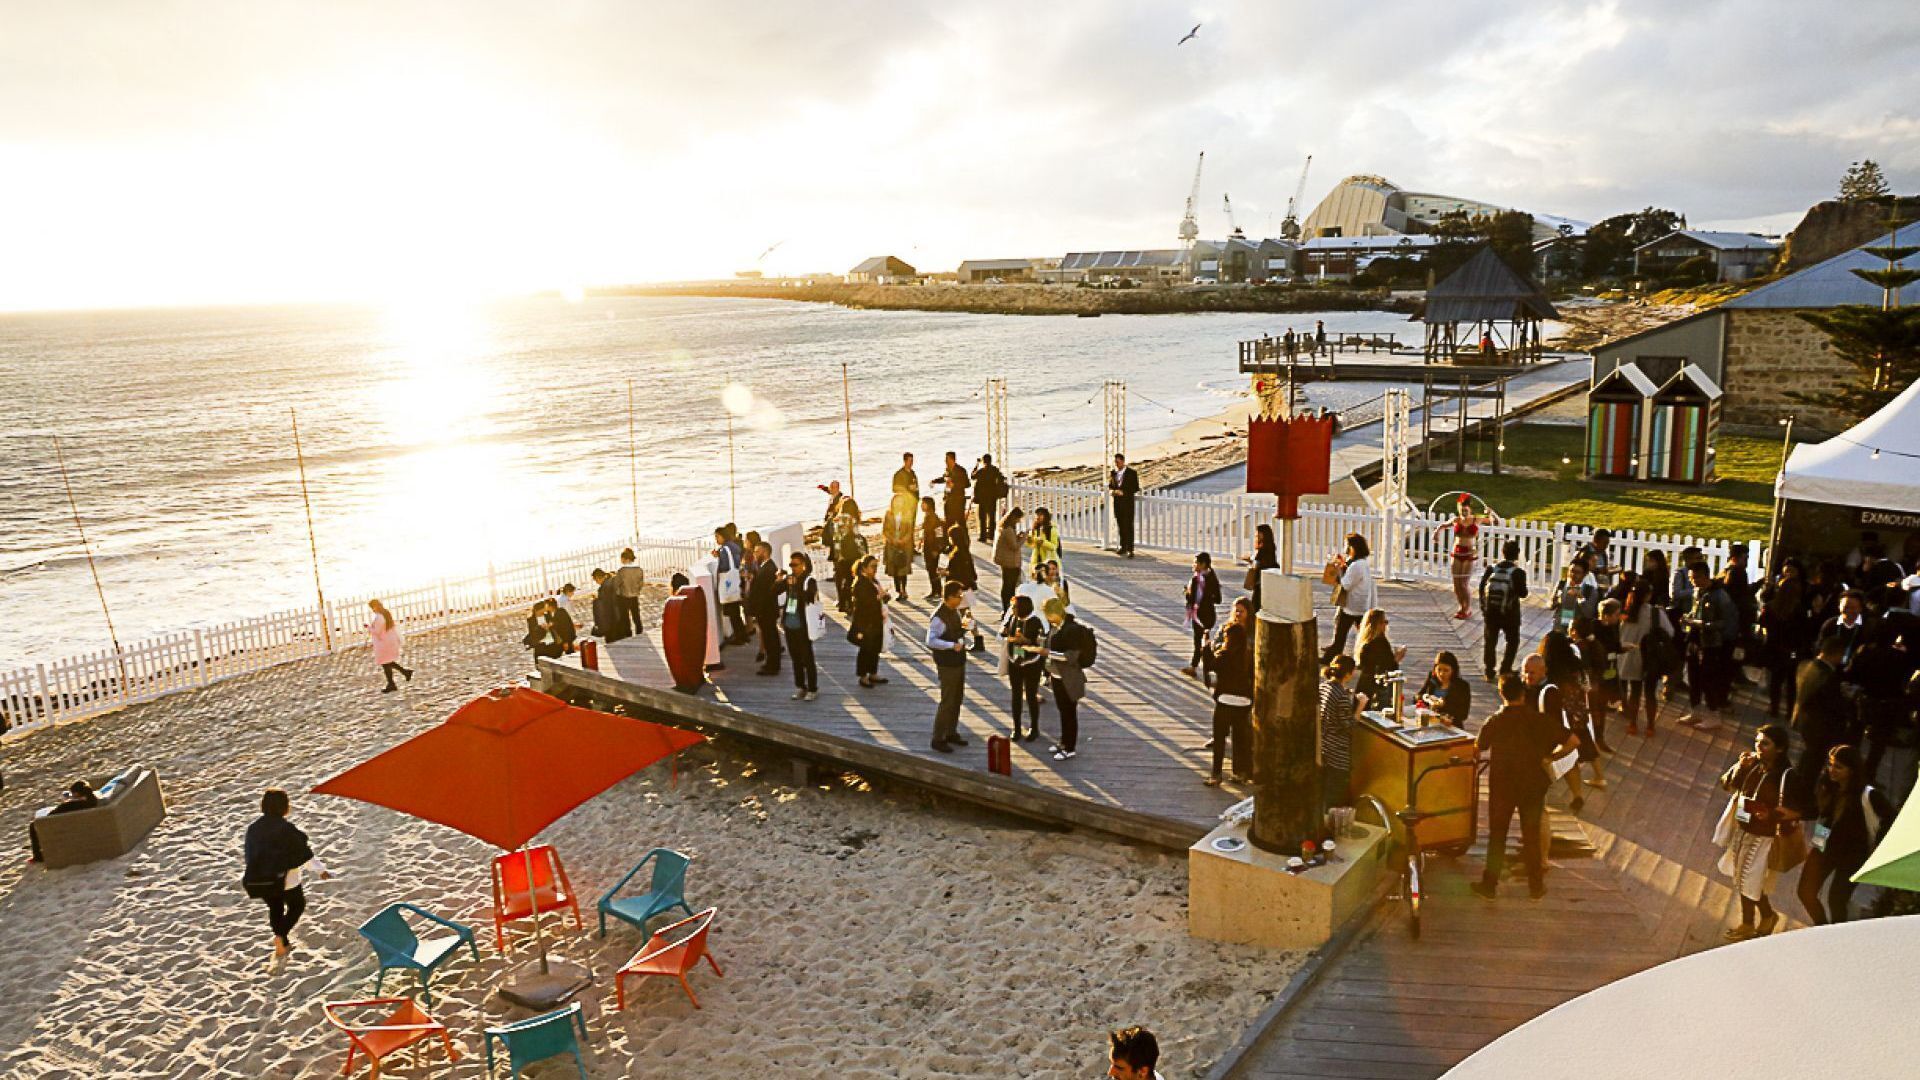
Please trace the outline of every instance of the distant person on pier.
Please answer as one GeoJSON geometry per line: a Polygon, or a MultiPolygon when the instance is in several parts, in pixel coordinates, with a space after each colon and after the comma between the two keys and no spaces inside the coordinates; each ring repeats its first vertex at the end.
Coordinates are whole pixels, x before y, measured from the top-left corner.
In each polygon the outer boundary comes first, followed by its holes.
{"type": "Polygon", "coordinates": [[[940,567],[941,559],[946,547],[944,528],[932,496],[922,497],[920,521],[922,560],[929,579],[929,591],[925,599],[937,602],[942,598],[940,567]]]}
{"type": "Polygon", "coordinates": [[[1217,617],[1216,606],[1221,602],[1222,594],[1218,579],[1212,567],[1211,554],[1201,551],[1194,557],[1191,575],[1184,594],[1185,615],[1184,621],[1191,633],[1193,644],[1189,662],[1180,672],[1186,676],[1195,678],[1206,648],[1208,634],[1214,627],[1217,617]]]}
{"type": "Polygon", "coordinates": [[[978,581],[976,565],[970,550],[969,533],[964,523],[948,528],[948,565],[945,573],[948,584],[959,583],[965,591],[963,608],[973,626],[973,652],[984,651],[984,640],[977,623],[973,621],[978,581]]]}
{"type": "Polygon", "coordinates": [[[897,494],[890,503],[882,525],[882,557],[886,576],[891,579],[895,595],[907,596],[908,578],[912,567],[915,549],[914,538],[915,500],[897,494]]]}
{"type": "Polygon", "coordinates": [[[1050,510],[1045,507],[1038,507],[1033,514],[1033,521],[1025,535],[1025,544],[1030,553],[1030,565],[1038,567],[1060,559],[1062,552],[1062,543],[1059,531],[1053,522],[1050,510]]]}
{"type": "Polygon", "coordinates": [[[756,546],[756,570],[749,584],[746,601],[746,614],[756,627],[761,646],[761,664],[756,670],[756,674],[772,676],[779,674],[781,667],[780,591],[781,585],[779,568],[773,563],[771,545],[763,541],[756,546]]]}
{"type": "Polygon", "coordinates": [[[1289,325],[1283,337],[1283,349],[1287,361],[1290,365],[1297,359],[1298,339],[1293,328],[1289,325]]]}
{"type": "Polygon", "coordinates": [[[1316,320],[1314,338],[1314,355],[1319,356],[1330,356],[1327,337],[1323,320],[1316,320]]]}
{"type": "Polygon", "coordinates": [[[1494,683],[1498,674],[1513,671],[1519,642],[1522,602],[1528,594],[1526,572],[1517,562],[1521,550],[1518,540],[1503,541],[1500,561],[1484,570],[1479,586],[1479,598],[1484,624],[1483,669],[1488,682],[1494,683]],[[1499,667],[1495,668],[1496,649],[1503,636],[1505,640],[1499,667]]]}
{"type": "Polygon", "coordinates": [[[382,692],[393,692],[398,689],[394,677],[396,672],[403,674],[410,684],[415,672],[401,663],[403,636],[394,617],[380,600],[374,599],[367,604],[374,615],[366,626],[373,643],[373,659],[385,675],[386,683],[382,692]]]}
{"type": "Polygon", "coordinates": [[[1378,589],[1373,576],[1369,557],[1370,547],[1365,537],[1357,532],[1346,536],[1344,553],[1329,562],[1327,570],[1336,582],[1334,589],[1335,627],[1333,640],[1321,655],[1322,663],[1345,651],[1349,632],[1373,609],[1378,607],[1378,589]]]}
{"type": "Polygon", "coordinates": [[[849,639],[857,647],[856,672],[860,686],[867,688],[887,683],[888,679],[879,676],[879,665],[886,632],[886,603],[892,596],[879,581],[879,558],[868,554],[858,562],[853,586],[849,639]]]}
{"type": "Polygon", "coordinates": [[[965,694],[967,624],[962,612],[966,590],[958,581],[949,581],[943,588],[942,601],[930,620],[925,643],[934,656],[939,682],[940,692],[930,747],[940,753],[951,753],[956,746],[967,746],[968,742],[957,729],[965,694]]]}
{"type": "Polygon", "coordinates": [[[1004,613],[1008,610],[1022,581],[1024,536],[1020,528],[1024,513],[1017,505],[1008,510],[998,524],[998,531],[994,541],[992,561],[1001,572],[1000,597],[1000,610],[1004,613]]]}
{"type": "Polygon", "coordinates": [[[992,462],[991,455],[983,454],[971,475],[973,495],[979,519],[979,539],[983,542],[992,542],[995,538],[999,502],[1007,495],[1007,481],[1003,472],[992,462]]]}
{"type": "Polygon", "coordinates": [[[817,697],[818,678],[808,608],[819,603],[817,582],[813,579],[811,557],[803,551],[795,551],[790,556],[788,572],[778,576],[782,595],[781,626],[793,663],[796,690],[792,700],[811,700],[817,697]]]}
{"type": "Polygon", "coordinates": [[[616,591],[630,627],[635,634],[644,631],[640,608],[640,600],[646,583],[645,572],[637,563],[637,557],[633,548],[627,547],[620,553],[620,567],[615,571],[616,591]]]}
{"type": "Polygon", "coordinates": [[[1134,555],[1135,504],[1140,485],[1137,470],[1128,465],[1123,454],[1115,454],[1109,477],[1109,486],[1118,541],[1118,554],[1131,559],[1134,555]]]}
{"type": "Polygon", "coordinates": [[[948,529],[957,526],[965,528],[969,489],[971,481],[968,472],[959,464],[956,452],[948,450],[945,455],[945,469],[942,476],[935,479],[932,483],[944,486],[943,507],[943,517],[948,529]]]}
{"type": "Polygon", "coordinates": [[[1051,629],[1048,647],[1047,673],[1060,718],[1060,742],[1051,749],[1054,761],[1067,761],[1077,756],[1078,706],[1086,691],[1086,669],[1094,663],[1095,649],[1091,632],[1075,620],[1064,601],[1055,598],[1046,602],[1043,611],[1051,629]]]}
{"type": "Polygon", "coordinates": [[[609,644],[631,636],[631,630],[626,618],[625,607],[620,603],[615,577],[602,569],[594,568],[590,576],[596,585],[596,592],[592,607],[594,623],[591,633],[609,644]]]}
{"type": "Polygon", "coordinates": [[[1039,687],[1044,675],[1047,646],[1047,631],[1045,621],[1037,614],[1031,597],[1019,596],[1014,599],[1001,626],[1011,691],[1012,740],[1032,742],[1039,737],[1039,687]],[[1023,737],[1021,726],[1023,703],[1030,722],[1028,732],[1023,737]]]}

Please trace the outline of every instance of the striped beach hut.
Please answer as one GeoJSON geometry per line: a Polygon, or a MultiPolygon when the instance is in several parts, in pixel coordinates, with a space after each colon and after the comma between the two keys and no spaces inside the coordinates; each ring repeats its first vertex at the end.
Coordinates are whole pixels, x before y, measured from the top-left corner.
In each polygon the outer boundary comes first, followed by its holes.
{"type": "Polygon", "coordinates": [[[1643,421],[1649,401],[1658,389],[1636,363],[1624,363],[1591,386],[1588,398],[1588,427],[1585,468],[1586,476],[1596,479],[1628,480],[1641,478],[1643,421]]]}
{"type": "Polygon", "coordinates": [[[1714,445],[1720,421],[1722,390],[1698,365],[1688,363],[1677,372],[1652,396],[1650,412],[1649,449],[1645,478],[1653,481],[1697,485],[1714,480],[1714,445]]]}

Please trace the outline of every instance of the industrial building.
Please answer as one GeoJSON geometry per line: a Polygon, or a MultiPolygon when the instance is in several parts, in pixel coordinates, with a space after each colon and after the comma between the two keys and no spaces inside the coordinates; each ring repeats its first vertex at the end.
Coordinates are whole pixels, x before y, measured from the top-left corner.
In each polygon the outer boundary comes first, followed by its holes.
{"type": "Polygon", "coordinates": [[[1187,252],[1177,249],[1155,249],[1151,250],[1137,250],[1067,253],[1056,269],[1038,271],[1042,280],[1063,283],[1114,281],[1124,279],[1138,282],[1159,281],[1175,283],[1188,279],[1187,252]]]}
{"type": "MultiPolygon", "coordinates": [[[[1463,213],[1469,216],[1491,215],[1516,208],[1455,196],[1406,191],[1381,176],[1364,174],[1345,177],[1310,213],[1301,225],[1303,238],[1386,236],[1426,233],[1448,214],[1463,213]]],[[[1584,233],[1589,223],[1527,210],[1533,216],[1535,239],[1544,240],[1560,235],[1563,224],[1575,233],[1584,233]]]]}
{"type": "Polygon", "coordinates": [[[1000,283],[1028,283],[1038,280],[1037,271],[1052,263],[1056,265],[1058,261],[1039,258],[1013,258],[1009,259],[978,259],[961,261],[958,268],[957,279],[963,284],[1000,283]]]}
{"type": "Polygon", "coordinates": [[[1349,280],[1375,259],[1385,257],[1420,259],[1440,241],[1434,236],[1416,234],[1395,234],[1372,236],[1337,236],[1317,237],[1299,242],[1296,266],[1300,276],[1313,280],[1349,280]]]}
{"type": "Polygon", "coordinates": [[[918,280],[918,274],[914,267],[899,258],[888,255],[868,258],[857,265],[845,276],[848,284],[889,284],[910,283],[918,280]]]}
{"type": "Polygon", "coordinates": [[[1634,249],[1634,271],[1637,276],[1663,276],[1690,259],[1707,258],[1715,268],[1717,282],[1739,282],[1769,271],[1777,257],[1779,245],[1775,241],[1753,234],[1745,233],[1681,229],[1639,246],[1634,249]]]}

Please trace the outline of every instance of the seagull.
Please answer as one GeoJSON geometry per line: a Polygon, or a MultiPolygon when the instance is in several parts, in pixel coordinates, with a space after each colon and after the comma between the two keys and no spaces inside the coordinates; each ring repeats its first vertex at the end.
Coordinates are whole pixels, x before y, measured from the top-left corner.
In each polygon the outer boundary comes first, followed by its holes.
{"type": "Polygon", "coordinates": [[[1202,24],[1196,24],[1189,32],[1176,43],[1177,46],[1182,45],[1196,37],[1202,24]]]}

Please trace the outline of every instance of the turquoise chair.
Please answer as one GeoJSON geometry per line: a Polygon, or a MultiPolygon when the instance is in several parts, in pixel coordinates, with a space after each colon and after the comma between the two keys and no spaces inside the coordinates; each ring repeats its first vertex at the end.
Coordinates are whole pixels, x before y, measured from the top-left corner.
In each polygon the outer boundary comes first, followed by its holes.
{"type": "Polygon", "coordinates": [[[433,971],[456,953],[459,946],[466,945],[475,961],[479,960],[473,929],[410,904],[397,903],[380,912],[359,927],[359,932],[374,949],[379,965],[375,993],[380,994],[386,970],[392,969],[411,969],[415,971],[426,1003],[431,1004],[430,979],[433,971]],[[438,926],[451,930],[452,934],[420,939],[405,916],[409,912],[438,926]]]}
{"type": "Polygon", "coordinates": [[[627,921],[646,934],[648,920],[678,907],[690,915],[695,914],[684,898],[684,881],[690,861],[687,856],[668,849],[656,848],[651,851],[598,901],[599,936],[606,937],[608,916],[627,921]],[[653,864],[648,892],[624,898],[619,895],[649,864],[653,864]]]}
{"type": "Polygon", "coordinates": [[[491,1079],[495,1066],[494,1043],[497,1038],[506,1051],[512,1078],[518,1078],[526,1065],[571,1052],[582,1077],[587,1075],[580,1047],[587,1037],[581,1005],[576,1002],[562,1009],[501,1027],[485,1029],[486,1073],[491,1079]]]}

